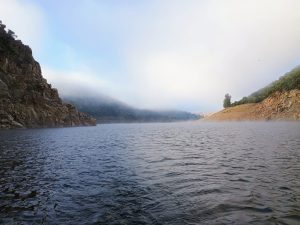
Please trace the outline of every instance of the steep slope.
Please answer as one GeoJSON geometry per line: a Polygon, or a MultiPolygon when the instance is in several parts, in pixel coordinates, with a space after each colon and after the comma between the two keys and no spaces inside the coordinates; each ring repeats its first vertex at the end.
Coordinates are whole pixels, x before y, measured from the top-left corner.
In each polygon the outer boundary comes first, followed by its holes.
{"type": "Polygon", "coordinates": [[[221,111],[204,118],[204,120],[208,121],[212,121],[245,120],[300,120],[300,90],[296,90],[281,92],[276,92],[271,95],[261,102],[257,103],[251,103],[243,104],[232,107],[227,108],[221,111]]]}
{"type": "Polygon", "coordinates": [[[0,128],[24,128],[51,127],[77,126],[86,125],[95,125],[95,120],[85,114],[80,112],[71,104],[64,104],[60,98],[56,89],[52,88],[42,76],[41,69],[39,63],[34,60],[31,49],[19,40],[15,40],[14,35],[11,31],[6,32],[5,25],[0,23],[0,128]]]}
{"type": "Polygon", "coordinates": [[[231,106],[234,106],[249,103],[256,103],[260,102],[277,92],[287,92],[295,89],[300,90],[300,66],[298,66],[284,75],[279,78],[279,79],[275,81],[263,88],[253,93],[247,97],[245,97],[239,101],[234,102],[231,106]]]}
{"type": "Polygon", "coordinates": [[[138,109],[130,106],[117,100],[111,98],[103,97],[96,97],[68,97],[64,98],[65,101],[73,104],[80,110],[91,115],[96,118],[98,123],[105,122],[103,123],[112,122],[166,122],[177,121],[192,120],[199,119],[199,116],[188,112],[172,110],[164,111],[159,111],[138,109]]]}
{"type": "Polygon", "coordinates": [[[203,120],[215,120],[219,121],[226,120],[300,120],[300,66],[298,66],[275,81],[263,88],[242,99],[231,104],[229,100],[229,106],[223,110],[207,117],[203,120]]]}

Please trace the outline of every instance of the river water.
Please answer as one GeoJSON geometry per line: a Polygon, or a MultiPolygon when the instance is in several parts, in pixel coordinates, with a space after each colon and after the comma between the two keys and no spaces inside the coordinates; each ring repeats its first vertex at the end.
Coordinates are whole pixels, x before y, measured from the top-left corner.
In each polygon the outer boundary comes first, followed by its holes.
{"type": "Polygon", "coordinates": [[[0,131],[0,224],[129,224],[168,224],[172,225],[201,224],[300,224],[300,123],[284,122],[233,122],[229,123],[185,122],[179,123],[128,124],[108,124],[91,127],[47,129],[12,130],[0,131]]]}

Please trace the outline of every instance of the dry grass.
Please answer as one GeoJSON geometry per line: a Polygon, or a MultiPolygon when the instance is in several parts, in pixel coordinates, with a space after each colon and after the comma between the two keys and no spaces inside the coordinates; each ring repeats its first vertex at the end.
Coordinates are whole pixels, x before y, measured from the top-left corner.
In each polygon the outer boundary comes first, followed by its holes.
{"type": "Polygon", "coordinates": [[[260,103],[255,103],[239,105],[234,107],[227,108],[223,110],[213,114],[203,119],[205,121],[232,121],[263,120],[300,120],[300,90],[292,90],[292,91],[281,93],[277,92],[260,103]]]}

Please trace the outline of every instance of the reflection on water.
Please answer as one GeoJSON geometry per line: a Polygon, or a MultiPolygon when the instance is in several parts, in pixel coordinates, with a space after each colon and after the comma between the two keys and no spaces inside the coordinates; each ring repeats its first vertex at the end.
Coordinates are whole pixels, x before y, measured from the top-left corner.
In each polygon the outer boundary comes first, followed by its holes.
{"type": "Polygon", "coordinates": [[[110,124],[93,127],[54,129],[12,130],[0,132],[0,224],[181,224],[300,224],[300,124],[283,122],[231,123],[197,123],[146,124],[110,124]]]}

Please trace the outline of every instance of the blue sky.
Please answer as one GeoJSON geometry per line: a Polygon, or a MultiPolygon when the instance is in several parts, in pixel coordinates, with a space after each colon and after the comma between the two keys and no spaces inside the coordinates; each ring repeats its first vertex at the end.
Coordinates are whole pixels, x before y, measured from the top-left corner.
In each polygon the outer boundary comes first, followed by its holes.
{"type": "Polygon", "coordinates": [[[229,92],[235,100],[245,96],[269,83],[299,64],[300,58],[300,1],[296,0],[189,0],[185,1],[175,0],[155,0],[151,1],[133,0],[109,0],[105,1],[95,0],[76,1],[66,0],[62,1],[52,0],[0,0],[1,6],[0,10],[1,20],[16,33],[23,43],[30,45],[36,59],[41,64],[44,77],[58,89],[61,95],[105,95],[113,97],[142,108],[173,108],[199,112],[211,112],[221,108],[224,94],[229,92]]]}

